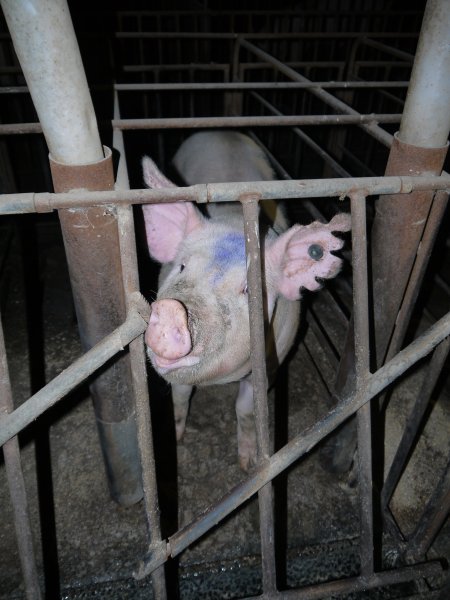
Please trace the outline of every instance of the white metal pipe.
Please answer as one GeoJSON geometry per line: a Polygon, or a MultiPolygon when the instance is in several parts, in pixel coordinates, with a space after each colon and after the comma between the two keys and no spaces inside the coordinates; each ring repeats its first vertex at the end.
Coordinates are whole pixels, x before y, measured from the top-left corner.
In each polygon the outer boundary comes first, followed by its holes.
{"type": "Polygon", "coordinates": [[[446,146],[450,127],[450,0],[428,0],[424,16],[410,83],[405,104],[403,116],[398,136],[401,141],[416,146],[434,148],[446,146]]]}
{"type": "Polygon", "coordinates": [[[98,161],[104,157],[96,120],[78,45],[66,0],[0,0],[13,42],[45,136],[50,153],[55,160],[61,163],[79,165],[98,161]]]}

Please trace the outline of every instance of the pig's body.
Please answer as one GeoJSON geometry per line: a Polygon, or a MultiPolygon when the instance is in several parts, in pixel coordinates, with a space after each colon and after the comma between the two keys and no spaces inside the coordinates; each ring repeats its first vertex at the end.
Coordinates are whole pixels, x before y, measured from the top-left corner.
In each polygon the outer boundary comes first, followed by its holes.
{"type": "MultiPolygon", "coordinates": [[[[204,218],[192,203],[144,206],[144,214],[150,253],[162,264],[157,301],[152,306],[152,313],[146,335],[149,356],[155,369],[172,385],[177,435],[178,439],[183,435],[192,385],[224,384],[239,380],[240,386],[236,406],[238,421],[238,449],[241,466],[247,471],[256,461],[256,444],[253,420],[253,394],[250,371],[250,342],[246,277],[246,261],[242,211],[240,204],[213,205],[210,219],[204,218]]],[[[300,288],[317,289],[321,286],[315,279],[335,276],[340,267],[340,260],[329,252],[342,247],[342,241],[332,235],[331,230],[349,230],[348,215],[336,216],[332,225],[314,224],[307,227],[296,226],[288,230],[282,213],[276,214],[276,203],[268,203],[265,212],[274,216],[274,223],[262,226],[261,244],[264,255],[264,282],[267,329],[266,347],[269,367],[279,365],[291,347],[298,326],[300,288]]],[[[273,179],[273,172],[264,154],[251,139],[237,132],[202,132],[192,136],[183,143],[174,159],[175,166],[188,184],[230,181],[250,181],[273,179]]],[[[143,161],[145,183],[150,187],[172,186],[147,157],[143,161]]]]}

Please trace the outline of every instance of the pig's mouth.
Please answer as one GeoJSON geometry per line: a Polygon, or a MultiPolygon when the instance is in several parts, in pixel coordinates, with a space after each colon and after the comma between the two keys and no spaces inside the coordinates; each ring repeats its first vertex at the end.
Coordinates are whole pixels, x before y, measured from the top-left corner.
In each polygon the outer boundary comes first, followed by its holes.
{"type": "Polygon", "coordinates": [[[195,320],[182,303],[173,299],[162,299],[153,303],[152,310],[145,336],[145,341],[147,345],[151,361],[161,375],[168,373],[173,370],[196,365],[200,361],[199,350],[195,345],[196,331],[196,324],[195,320]]]}

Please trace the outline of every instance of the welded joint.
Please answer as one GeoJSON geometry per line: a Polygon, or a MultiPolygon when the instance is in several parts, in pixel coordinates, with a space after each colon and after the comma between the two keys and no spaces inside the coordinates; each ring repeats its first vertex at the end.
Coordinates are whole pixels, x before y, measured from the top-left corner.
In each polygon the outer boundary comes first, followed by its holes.
{"type": "Polygon", "coordinates": [[[163,565],[171,556],[170,542],[163,540],[156,543],[152,543],[144,557],[140,561],[136,570],[132,574],[133,578],[137,580],[141,580],[155,571],[159,567],[163,565]]]}

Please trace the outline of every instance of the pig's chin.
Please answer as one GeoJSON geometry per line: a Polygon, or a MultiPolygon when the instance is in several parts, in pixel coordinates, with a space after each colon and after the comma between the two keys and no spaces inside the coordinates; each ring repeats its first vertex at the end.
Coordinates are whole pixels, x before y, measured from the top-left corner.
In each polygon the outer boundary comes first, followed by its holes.
{"type": "Polygon", "coordinates": [[[200,361],[199,357],[192,354],[176,359],[170,359],[156,355],[157,354],[152,353],[150,357],[152,363],[154,367],[160,375],[164,376],[172,371],[182,368],[191,367],[195,365],[200,361]]]}

